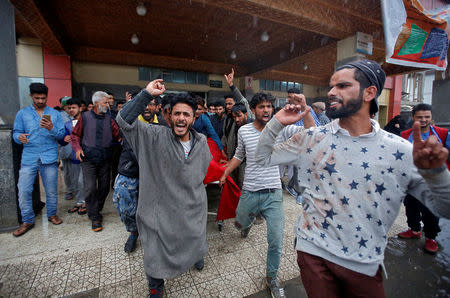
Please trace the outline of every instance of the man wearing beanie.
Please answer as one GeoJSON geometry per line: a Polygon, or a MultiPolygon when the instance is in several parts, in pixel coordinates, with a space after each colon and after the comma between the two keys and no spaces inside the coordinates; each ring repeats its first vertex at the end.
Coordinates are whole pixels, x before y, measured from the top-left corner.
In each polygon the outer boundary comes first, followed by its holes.
{"type": "Polygon", "coordinates": [[[419,122],[413,125],[414,144],[383,130],[370,116],[378,111],[377,99],[385,84],[385,73],[375,61],[359,60],[339,67],[330,79],[327,106],[327,114],[335,120],[324,126],[301,130],[285,142],[274,146],[276,137],[285,126],[296,122],[301,118],[297,106],[288,105],[275,115],[262,132],[254,159],[262,165],[293,164],[299,168],[300,186],[305,187],[303,195],[303,210],[296,227],[296,250],[303,284],[309,297],[345,297],[350,296],[373,297],[384,297],[383,276],[384,267],[383,262],[388,232],[396,218],[406,194],[411,194],[438,216],[449,217],[450,175],[445,166],[448,152],[432,135],[426,142],[421,139],[419,122]]]}

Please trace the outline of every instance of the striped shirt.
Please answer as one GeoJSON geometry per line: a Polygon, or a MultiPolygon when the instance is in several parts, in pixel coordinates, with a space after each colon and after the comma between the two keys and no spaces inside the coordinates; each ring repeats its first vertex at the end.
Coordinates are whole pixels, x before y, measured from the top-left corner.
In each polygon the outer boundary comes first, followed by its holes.
{"type": "Polygon", "coordinates": [[[238,143],[234,157],[242,162],[246,157],[246,165],[243,186],[243,190],[252,191],[256,191],[264,189],[281,189],[281,184],[279,170],[279,166],[274,166],[266,167],[257,165],[254,158],[256,149],[261,133],[254,126],[252,122],[248,124],[244,125],[238,130],[238,143]]]}

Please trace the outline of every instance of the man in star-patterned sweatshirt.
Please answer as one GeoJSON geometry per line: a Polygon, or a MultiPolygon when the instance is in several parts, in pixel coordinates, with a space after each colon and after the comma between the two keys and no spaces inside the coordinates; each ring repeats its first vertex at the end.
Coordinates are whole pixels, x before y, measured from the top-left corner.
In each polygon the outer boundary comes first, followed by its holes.
{"type": "Polygon", "coordinates": [[[387,242],[387,234],[399,212],[402,201],[407,193],[413,195],[438,216],[448,217],[450,213],[450,176],[444,164],[449,152],[432,136],[426,141],[421,140],[418,122],[414,126],[414,145],[399,137],[382,130],[377,122],[370,119],[370,115],[378,111],[377,98],[384,87],[385,73],[375,61],[361,60],[339,67],[331,78],[326,113],[335,120],[324,126],[300,130],[284,143],[273,145],[283,127],[299,120],[298,106],[288,105],[274,116],[262,132],[255,156],[256,161],[261,165],[294,164],[298,167],[300,180],[299,185],[305,187],[303,210],[296,227],[297,242],[296,247],[302,280],[309,297],[334,297],[345,296],[385,297],[382,275],[384,252],[387,242]]]}

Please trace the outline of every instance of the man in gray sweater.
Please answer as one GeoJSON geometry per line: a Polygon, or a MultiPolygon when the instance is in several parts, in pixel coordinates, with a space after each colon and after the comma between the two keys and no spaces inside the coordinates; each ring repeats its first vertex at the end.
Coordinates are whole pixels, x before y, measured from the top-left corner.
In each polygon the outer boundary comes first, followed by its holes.
{"type": "Polygon", "coordinates": [[[161,79],[149,83],[147,87],[125,105],[116,118],[119,125],[136,156],[139,166],[140,186],[137,212],[136,217],[138,230],[144,247],[144,267],[149,281],[150,297],[163,297],[164,278],[173,278],[185,272],[194,265],[200,271],[203,267],[203,259],[208,249],[206,238],[207,198],[203,181],[212,158],[205,137],[191,128],[194,122],[194,116],[197,106],[194,100],[187,94],[175,95],[171,102],[170,127],[149,125],[137,119],[152,99],[166,91],[161,79]]]}
{"type": "Polygon", "coordinates": [[[399,137],[382,130],[377,122],[369,117],[379,109],[376,100],[384,87],[385,73],[375,61],[361,60],[339,67],[330,80],[330,90],[328,94],[328,112],[335,120],[324,126],[301,130],[283,143],[274,145],[277,136],[285,126],[296,122],[300,118],[294,106],[286,106],[267,124],[261,135],[255,156],[257,163],[266,166],[290,163],[298,167],[301,186],[305,187],[303,210],[296,227],[297,242],[296,247],[302,280],[309,297],[337,297],[342,296],[385,297],[382,277],[384,252],[387,242],[387,234],[397,216],[406,193],[413,195],[438,216],[450,217],[450,175],[444,164],[449,152],[435,139],[421,140],[418,122],[414,127],[415,134],[413,145],[399,137]]]}

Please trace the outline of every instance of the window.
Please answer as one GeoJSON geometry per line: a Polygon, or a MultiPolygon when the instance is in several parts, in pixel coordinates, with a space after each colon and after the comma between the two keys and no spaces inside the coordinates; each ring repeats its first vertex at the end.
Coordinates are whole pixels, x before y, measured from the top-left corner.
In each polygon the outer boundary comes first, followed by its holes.
{"type": "Polygon", "coordinates": [[[186,73],[183,71],[179,71],[177,70],[172,72],[173,82],[175,83],[179,83],[184,84],[186,81],[186,73]]]}
{"type": "Polygon", "coordinates": [[[138,75],[140,81],[149,81],[162,78],[166,82],[176,83],[183,84],[208,84],[208,74],[199,72],[188,72],[181,70],[169,70],[167,69],[163,70],[158,68],[144,67],[139,67],[138,69],[139,77],[138,75]]]}
{"type": "Polygon", "coordinates": [[[274,81],[272,80],[266,80],[266,90],[270,90],[270,91],[274,90],[274,81]]]}
{"type": "Polygon", "coordinates": [[[424,74],[420,72],[412,73],[403,76],[402,96],[402,100],[413,102],[422,102],[423,100],[424,78],[424,74]]]}
{"type": "Polygon", "coordinates": [[[265,82],[267,82],[265,80],[261,79],[260,81],[259,79],[260,90],[266,90],[265,82]]]}

